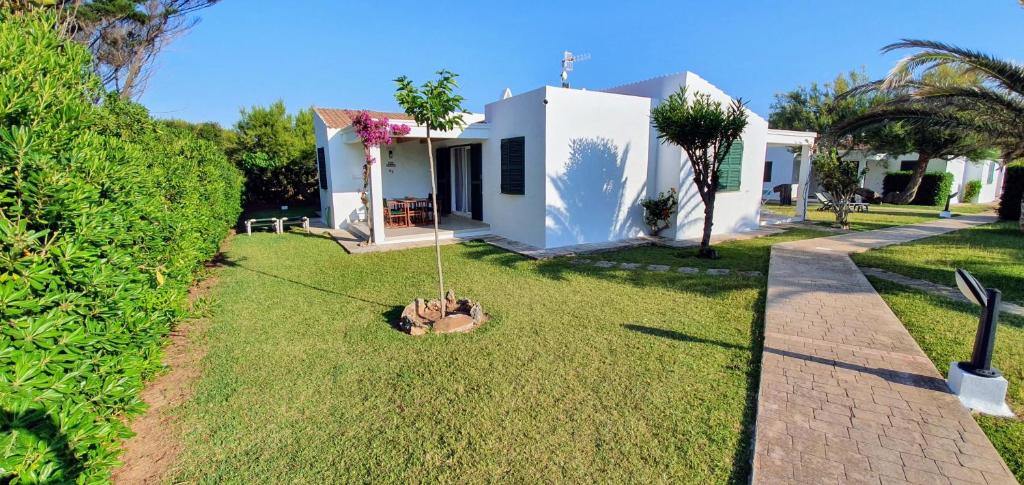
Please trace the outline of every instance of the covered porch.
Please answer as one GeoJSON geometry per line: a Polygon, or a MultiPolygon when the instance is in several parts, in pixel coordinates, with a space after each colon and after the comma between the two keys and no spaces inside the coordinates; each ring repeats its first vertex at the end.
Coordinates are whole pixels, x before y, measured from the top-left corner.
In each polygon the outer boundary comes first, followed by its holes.
{"type": "MultiPolygon", "coordinates": [[[[798,154],[793,157],[792,177],[787,184],[791,192],[793,202],[796,206],[794,217],[782,219],[767,217],[761,213],[762,224],[799,221],[806,220],[807,208],[811,175],[811,150],[814,145],[817,134],[813,132],[809,132],[773,129],[767,129],[767,149],[778,148],[784,148],[798,154]]],[[[770,187],[765,189],[766,193],[762,200],[768,200],[770,187]]],[[[769,162],[766,156],[766,171],[771,170],[769,162]]],[[[770,181],[766,176],[765,184],[770,181]]]]}
{"type": "MultiPolygon", "coordinates": [[[[438,224],[439,238],[443,240],[457,239],[462,240],[471,239],[490,235],[490,226],[486,223],[462,216],[454,215],[441,216],[438,224]]],[[[385,237],[384,241],[377,244],[392,244],[425,241],[433,241],[433,222],[428,223],[421,223],[403,227],[384,227],[385,237]]],[[[350,232],[355,236],[368,240],[370,236],[370,228],[367,223],[362,221],[350,225],[350,232]]]]}
{"type": "MultiPolygon", "coordinates": [[[[392,144],[369,148],[372,155],[378,162],[370,165],[367,196],[369,209],[361,220],[349,224],[350,233],[371,244],[380,245],[432,241],[434,228],[431,174],[425,129],[408,121],[410,133],[395,140],[392,144]]],[[[431,132],[431,146],[435,155],[438,224],[439,236],[443,240],[476,238],[490,234],[490,226],[482,221],[481,172],[482,145],[487,137],[487,125],[471,115],[466,119],[467,125],[464,129],[452,132],[431,132]]],[[[345,143],[361,145],[361,140],[351,132],[344,139],[345,143]]]]}

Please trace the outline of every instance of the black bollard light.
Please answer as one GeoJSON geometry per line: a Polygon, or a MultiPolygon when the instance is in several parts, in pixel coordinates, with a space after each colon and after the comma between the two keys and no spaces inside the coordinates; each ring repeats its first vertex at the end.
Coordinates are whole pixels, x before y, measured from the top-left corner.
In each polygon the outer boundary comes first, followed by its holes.
{"type": "Polygon", "coordinates": [[[970,301],[983,307],[976,334],[971,361],[957,363],[963,370],[980,377],[993,378],[1000,377],[1000,372],[992,367],[991,363],[1001,302],[1001,292],[997,289],[986,289],[968,272],[963,269],[956,269],[956,282],[959,290],[970,301]]]}
{"type": "Polygon", "coordinates": [[[959,191],[950,194],[947,198],[943,211],[940,212],[940,218],[951,218],[952,216],[950,209],[950,204],[951,200],[959,194],[959,191]]]}

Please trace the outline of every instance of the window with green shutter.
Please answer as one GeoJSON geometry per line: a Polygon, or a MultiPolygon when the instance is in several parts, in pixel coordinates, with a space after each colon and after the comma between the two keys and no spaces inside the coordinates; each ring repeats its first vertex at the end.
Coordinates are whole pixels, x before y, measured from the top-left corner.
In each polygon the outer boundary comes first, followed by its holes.
{"type": "Polygon", "coordinates": [[[719,191],[739,191],[741,182],[743,155],[743,144],[742,140],[736,140],[732,145],[724,160],[722,162],[719,169],[719,191]]]}
{"type": "Polygon", "coordinates": [[[525,195],[525,138],[523,137],[501,139],[500,146],[501,155],[500,160],[501,177],[500,180],[500,191],[502,194],[525,195]]]}

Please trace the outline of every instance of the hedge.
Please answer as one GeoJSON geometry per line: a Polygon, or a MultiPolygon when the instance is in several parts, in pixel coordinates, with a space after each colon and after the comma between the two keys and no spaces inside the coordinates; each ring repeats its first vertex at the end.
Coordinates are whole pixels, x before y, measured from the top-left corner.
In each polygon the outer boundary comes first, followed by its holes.
{"type": "MultiPolygon", "coordinates": [[[[910,204],[930,206],[944,206],[951,192],[953,181],[953,175],[946,172],[931,172],[924,175],[918,190],[910,204]]],[[[883,197],[890,193],[903,191],[907,186],[912,175],[912,171],[888,172],[883,179],[883,197]]]]}
{"type": "Polygon", "coordinates": [[[187,134],[159,128],[141,106],[108,97],[92,72],[88,50],[55,34],[52,15],[9,15],[0,10],[0,167],[0,313],[0,449],[0,483],[88,483],[108,481],[123,439],[131,434],[123,420],[145,410],[139,394],[145,380],[161,370],[161,352],[167,333],[185,314],[187,293],[204,261],[210,258],[240,213],[241,176],[217,147],[187,134]]]}
{"type": "Polygon", "coordinates": [[[998,209],[998,214],[1001,219],[1016,221],[1020,220],[1021,199],[1024,194],[1024,164],[1018,163],[1009,165],[1005,168],[1004,181],[998,209]]]}
{"type": "Polygon", "coordinates": [[[972,180],[963,185],[960,196],[961,201],[971,203],[977,202],[979,196],[982,188],[982,184],[980,180],[972,180]]]}

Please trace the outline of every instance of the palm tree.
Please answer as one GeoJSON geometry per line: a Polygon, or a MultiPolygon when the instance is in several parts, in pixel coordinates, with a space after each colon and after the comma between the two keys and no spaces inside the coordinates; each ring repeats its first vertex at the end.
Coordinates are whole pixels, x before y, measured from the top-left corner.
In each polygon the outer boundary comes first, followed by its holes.
{"type": "MultiPolygon", "coordinates": [[[[1024,157],[1024,65],[1001,59],[979,52],[933,41],[905,39],[882,48],[884,53],[909,49],[917,50],[900,60],[885,78],[865,88],[880,90],[894,94],[892,100],[881,104],[864,115],[837,128],[834,135],[879,123],[900,120],[947,128],[977,135],[999,149],[1005,164],[1024,157]],[[945,83],[930,80],[924,75],[945,68],[952,68],[977,79],[975,83],[945,83]]],[[[1022,200],[1021,227],[1024,231],[1024,200],[1022,200]]]]}

